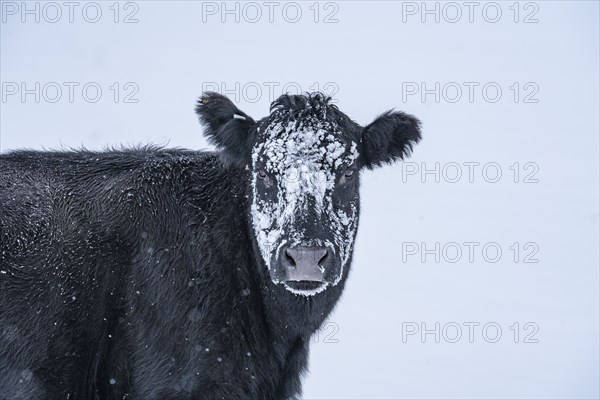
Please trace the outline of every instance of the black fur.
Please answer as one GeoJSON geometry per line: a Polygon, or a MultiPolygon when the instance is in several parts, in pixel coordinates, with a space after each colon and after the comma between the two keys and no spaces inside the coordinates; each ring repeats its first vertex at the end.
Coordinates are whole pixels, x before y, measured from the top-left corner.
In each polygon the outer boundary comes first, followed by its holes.
{"type": "Polygon", "coordinates": [[[412,152],[413,146],[421,140],[420,121],[413,116],[402,112],[394,112],[390,110],[381,115],[364,129],[362,140],[363,146],[363,162],[366,167],[370,169],[381,166],[383,164],[401,160],[412,152]]]}
{"type": "Polygon", "coordinates": [[[255,123],[253,119],[240,110],[226,97],[214,92],[206,92],[199,100],[196,107],[196,111],[205,129],[205,135],[218,149],[222,151],[222,156],[226,161],[233,162],[241,161],[244,162],[249,162],[250,151],[254,141],[254,137],[250,131],[250,127],[255,123]]]}
{"type": "MultiPolygon", "coordinates": [[[[333,310],[346,281],[310,298],[293,295],[271,281],[249,226],[248,189],[251,172],[246,167],[259,124],[240,111],[226,97],[209,92],[202,97],[197,108],[208,137],[223,150],[219,153],[145,147],[124,150],[49,152],[21,151],[0,155],[0,399],[292,399],[301,394],[301,377],[307,365],[309,338],[333,310]]],[[[419,140],[417,120],[400,113],[385,115],[365,129],[365,165],[371,167],[406,154],[405,147],[419,140]]],[[[296,107],[301,113],[304,96],[283,96],[274,105],[274,110],[296,107]]],[[[354,135],[362,135],[362,129],[336,109],[330,117],[340,119],[354,135]]],[[[308,100],[326,102],[324,96],[313,96],[308,100]]]]}

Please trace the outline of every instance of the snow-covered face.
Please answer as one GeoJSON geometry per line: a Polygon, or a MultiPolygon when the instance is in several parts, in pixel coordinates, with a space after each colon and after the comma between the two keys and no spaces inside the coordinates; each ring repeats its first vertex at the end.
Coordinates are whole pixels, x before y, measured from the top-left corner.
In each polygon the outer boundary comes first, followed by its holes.
{"type": "Polygon", "coordinates": [[[344,136],[336,123],[326,120],[324,112],[296,119],[275,116],[266,127],[259,128],[257,139],[252,152],[252,192],[251,215],[254,231],[260,252],[275,284],[282,284],[293,293],[308,296],[316,294],[340,282],[348,268],[358,223],[359,198],[358,193],[358,170],[356,163],[359,156],[356,141],[344,136]]]}

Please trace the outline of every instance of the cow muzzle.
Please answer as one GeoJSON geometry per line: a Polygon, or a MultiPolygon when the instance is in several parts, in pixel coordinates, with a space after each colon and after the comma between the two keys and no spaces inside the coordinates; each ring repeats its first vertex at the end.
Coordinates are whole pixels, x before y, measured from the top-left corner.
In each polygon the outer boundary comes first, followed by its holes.
{"type": "Polygon", "coordinates": [[[285,278],[284,280],[286,284],[296,286],[319,286],[325,283],[331,283],[326,281],[326,271],[330,268],[333,258],[332,251],[326,247],[313,247],[297,246],[293,247],[283,246],[280,251],[281,251],[279,259],[281,269],[284,273],[285,278]]]}

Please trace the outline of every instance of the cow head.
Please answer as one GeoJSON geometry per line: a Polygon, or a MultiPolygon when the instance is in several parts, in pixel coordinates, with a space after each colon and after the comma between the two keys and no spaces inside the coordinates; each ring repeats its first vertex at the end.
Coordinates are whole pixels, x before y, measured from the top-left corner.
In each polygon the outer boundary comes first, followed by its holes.
{"type": "Polygon", "coordinates": [[[244,166],[250,171],[249,188],[250,201],[249,214],[257,247],[274,283],[283,285],[293,293],[306,296],[314,295],[336,285],[343,279],[351,258],[359,218],[359,172],[364,168],[372,168],[402,158],[412,152],[412,146],[420,140],[420,122],[413,116],[399,112],[387,111],[366,127],[361,127],[343,113],[322,94],[298,95],[284,95],[272,103],[270,115],[257,122],[242,112],[226,97],[216,93],[205,93],[198,103],[197,110],[208,138],[221,149],[224,161],[244,166]]]}

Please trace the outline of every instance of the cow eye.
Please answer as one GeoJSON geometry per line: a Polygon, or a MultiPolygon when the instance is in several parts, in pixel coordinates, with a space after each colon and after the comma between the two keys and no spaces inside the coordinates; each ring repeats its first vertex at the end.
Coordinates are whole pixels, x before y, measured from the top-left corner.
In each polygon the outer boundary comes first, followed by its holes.
{"type": "Polygon", "coordinates": [[[257,174],[259,178],[264,180],[264,179],[268,178],[268,175],[264,169],[259,169],[257,172],[257,174]]]}
{"type": "Polygon", "coordinates": [[[259,169],[255,172],[258,178],[262,183],[265,187],[270,188],[272,185],[272,179],[268,173],[263,169],[259,169]]]}
{"type": "Polygon", "coordinates": [[[353,166],[345,170],[342,176],[339,181],[339,184],[342,185],[351,181],[352,181],[356,174],[356,168],[353,166]]]}

